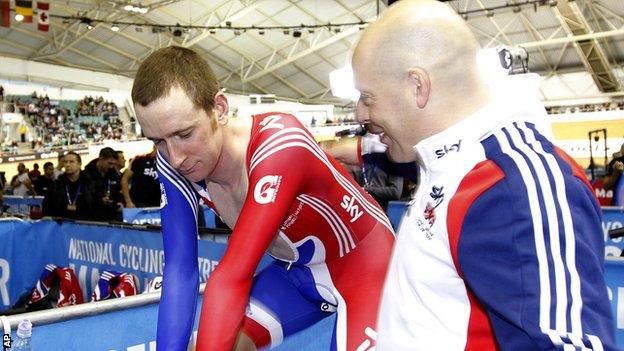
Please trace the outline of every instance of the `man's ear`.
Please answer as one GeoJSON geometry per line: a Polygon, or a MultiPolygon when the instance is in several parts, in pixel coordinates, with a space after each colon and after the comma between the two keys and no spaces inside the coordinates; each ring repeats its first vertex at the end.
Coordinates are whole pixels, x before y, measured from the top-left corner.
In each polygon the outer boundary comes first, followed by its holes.
{"type": "Polygon", "coordinates": [[[214,109],[216,116],[217,121],[220,125],[224,125],[228,123],[228,119],[229,105],[227,98],[223,92],[220,91],[216,93],[214,100],[214,109]]]}
{"type": "Polygon", "coordinates": [[[427,73],[424,69],[417,67],[413,67],[408,70],[408,83],[409,83],[416,101],[418,107],[422,109],[426,106],[428,101],[431,90],[431,85],[429,77],[427,73]]]}

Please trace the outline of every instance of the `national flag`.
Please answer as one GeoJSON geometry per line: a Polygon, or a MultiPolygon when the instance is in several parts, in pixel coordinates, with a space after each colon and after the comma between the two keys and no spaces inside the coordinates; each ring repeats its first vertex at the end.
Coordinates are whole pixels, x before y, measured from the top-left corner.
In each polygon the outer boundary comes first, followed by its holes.
{"type": "Polygon", "coordinates": [[[40,31],[47,32],[49,29],[50,22],[49,17],[49,3],[45,2],[39,2],[38,0],[37,4],[38,16],[38,30],[40,31]]]}
{"type": "Polygon", "coordinates": [[[32,0],[16,0],[16,13],[24,16],[24,18],[22,22],[27,23],[32,23],[33,19],[33,15],[32,0]]]}
{"type": "Polygon", "coordinates": [[[0,15],[1,21],[0,25],[4,27],[10,27],[11,22],[10,19],[10,4],[9,0],[1,0],[0,3],[0,15]]]}

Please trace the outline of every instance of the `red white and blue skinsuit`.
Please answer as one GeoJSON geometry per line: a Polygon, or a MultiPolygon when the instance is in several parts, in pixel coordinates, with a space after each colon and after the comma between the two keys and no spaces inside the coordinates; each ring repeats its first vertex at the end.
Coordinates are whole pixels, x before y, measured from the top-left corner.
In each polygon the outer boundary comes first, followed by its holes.
{"type": "MultiPolygon", "coordinates": [[[[294,116],[279,112],[254,116],[246,158],[246,165],[249,183],[245,200],[223,259],[210,277],[205,291],[198,337],[198,350],[231,350],[241,327],[252,338],[258,347],[279,344],[283,338],[300,330],[337,311],[337,320],[332,343],[332,350],[355,350],[361,345],[372,345],[380,296],[395,237],[388,219],[372,198],[362,190],[340,166],[318,146],[313,137],[294,116]],[[268,251],[277,260],[254,276],[258,263],[277,236],[286,243],[289,253],[268,251]]],[[[163,294],[159,312],[157,343],[160,350],[186,350],[192,327],[198,281],[196,211],[199,197],[216,211],[220,204],[213,204],[204,182],[192,184],[171,167],[163,156],[158,155],[158,170],[164,193],[161,212],[166,265],[164,273],[163,294]]]]}

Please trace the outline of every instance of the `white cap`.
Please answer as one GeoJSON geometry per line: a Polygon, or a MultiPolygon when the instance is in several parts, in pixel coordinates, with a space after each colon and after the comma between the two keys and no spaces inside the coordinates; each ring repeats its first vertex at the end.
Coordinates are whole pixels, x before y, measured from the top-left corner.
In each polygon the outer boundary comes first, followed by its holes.
{"type": "Polygon", "coordinates": [[[27,338],[31,336],[32,334],[32,324],[29,320],[25,319],[21,321],[20,320],[17,331],[17,336],[21,338],[27,338]]]}

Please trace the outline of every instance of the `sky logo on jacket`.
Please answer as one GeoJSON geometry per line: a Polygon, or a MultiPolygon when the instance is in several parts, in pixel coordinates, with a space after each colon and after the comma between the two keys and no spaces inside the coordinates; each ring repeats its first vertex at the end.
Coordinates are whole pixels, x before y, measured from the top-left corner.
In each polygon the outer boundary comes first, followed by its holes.
{"type": "Polygon", "coordinates": [[[457,143],[449,145],[444,145],[443,148],[442,148],[435,150],[435,153],[438,159],[443,157],[445,156],[452,151],[459,152],[460,150],[462,140],[460,138],[457,143]]]}

